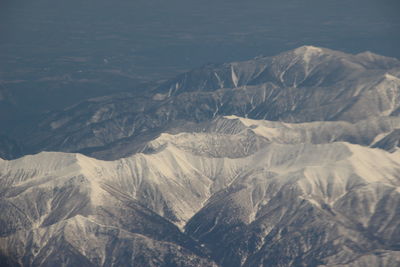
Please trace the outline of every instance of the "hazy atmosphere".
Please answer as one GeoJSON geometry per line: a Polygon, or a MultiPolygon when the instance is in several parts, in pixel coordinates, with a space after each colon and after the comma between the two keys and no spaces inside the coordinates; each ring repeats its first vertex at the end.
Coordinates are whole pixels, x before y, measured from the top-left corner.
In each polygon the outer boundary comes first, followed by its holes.
{"type": "Polygon", "coordinates": [[[153,83],[170,78],[181,72],[206,64],[244,60],[260,55],[268,56],[304,45],[314,45],[354,53],[369,50],[382,55],[400,57],[400,15],[400,3],[396,0],[254,0],[247,1],[229,0],[200,0],[118,0],[114,1],[98,0],[65,1],[53,0],[26,1],[22,0],[3,0],[0,5],[0,76],[2,97],[8,94],[12,105],[18,105],[16,112],[24,109],[33,111],[62,108],[84,98],[121,91],[144,90],[143,83],[153,83]]]}

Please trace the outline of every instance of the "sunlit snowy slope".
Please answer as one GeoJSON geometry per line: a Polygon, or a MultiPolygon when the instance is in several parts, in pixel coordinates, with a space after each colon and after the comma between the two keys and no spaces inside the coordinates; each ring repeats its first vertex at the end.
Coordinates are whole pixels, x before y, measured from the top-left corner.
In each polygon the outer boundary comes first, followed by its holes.
{"type": "Polygon", "coordinates": [[[102,161],[79,154],[48,152],[0,163],[1,217],[0,252],[9,264],[18,263],[27,266],[67,265],[73,266],[79,262],[87,266],[117,266],[122,265],[157,266],[308,266],[349,264],[357,266],[395,266],[400,263],[399,247],[400,241],[400,153],[367,146],[376,143],[400,124],[399,118],[385,118],[379,121],[361,121],[356,124],[336,122],[288,123],[246,119],[234,116],[217,118],[206,124],[189,125],[190,130],[174,134],[165,133],[147,144],[142,153],[114,161],[102,161]],[[366,145],[349,144],[346,139],[363,139],[366,145]]]}

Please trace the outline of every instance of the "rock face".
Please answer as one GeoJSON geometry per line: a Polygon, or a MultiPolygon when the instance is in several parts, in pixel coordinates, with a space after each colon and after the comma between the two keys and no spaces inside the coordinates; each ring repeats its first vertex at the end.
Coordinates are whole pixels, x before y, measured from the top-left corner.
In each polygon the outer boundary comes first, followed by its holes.
{"type": "Polygon", "coordinates": [[[24,145],[34,151],[40,148],[62,151],[79,151],[87,153],[43,152],[11,160],[0,160],[0,266],[238,266],[400,266],[400,174],[399,61],[368,53],[352,55],[315,47],[302,47],[271,58],[259,58],[245,62],[208,66],[182,75],[140,98],[130,95],[121,95],[92,99],[46,118],[24,145]],[[98,158],[114,159],[106,162],[98,158]]]}

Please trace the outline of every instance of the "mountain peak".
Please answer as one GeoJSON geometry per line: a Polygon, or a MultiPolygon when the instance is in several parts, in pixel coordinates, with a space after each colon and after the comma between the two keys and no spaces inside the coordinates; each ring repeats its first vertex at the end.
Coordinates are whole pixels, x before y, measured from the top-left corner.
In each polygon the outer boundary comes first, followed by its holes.
{"type": "Polygon", "coordinates": [[[323,51],[323,49],[319,47],[309,45],[306,45],[299,47],[295,49],[294,50],[295,53],[303,54],[312,53],[322,53],[323,51]]]}
{"type": "Polygon", "coordinates": [[[318,47],[312,46],[301,46],[293,51],[295,55],[302,57],[304,61],[308,63],[312,58],[320,56],[323,54],[323,49],[318,47]]]}

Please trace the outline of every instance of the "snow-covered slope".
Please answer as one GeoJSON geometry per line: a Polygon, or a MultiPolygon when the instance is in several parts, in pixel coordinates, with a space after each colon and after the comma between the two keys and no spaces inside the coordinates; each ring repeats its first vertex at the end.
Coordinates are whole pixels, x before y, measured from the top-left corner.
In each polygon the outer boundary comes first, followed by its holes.
{"type": "Polygon", "coordinates": [[[142,153],[113,161],[102,161],[79,154],[47,152],[10,161],[0,160],[1,225],[0,254],[9,264],[18,263],[25,266],[76,265],[78,261],[85,266],[118,266],[122,265],[171,266],[263,266],[338,266],[350,263],[360,266],[366,262],[380,266],[400,263],[398,251],[400,242],[400,153],[369,147],[383,139],[399,126],[400,122],[395,116],[355,123],[339,122],[288,123],[254,120],[231,116],[217,118],[209,123],[189,124],[164,133],[146,145],[142,153]],[[364,146],[347,142],[360,139],[364,146]]]}
{"type": "Polygon", "coordinates": [[[48,150],[65,152],[44,152],[11,160],[0,160],[0,266],[219,266],[223,267],[248,266],[400,266],[400,84],[400,61],[368,52],[352,55],[319,47],[306,46],[272,57],[259,57],[248,61],[205,66],[183,74],[139,97],[129,93],[86,100],[57,113],[45,115],[37,127],[13,140],[1,144],[0,152],[7,158],[21,154],[48,150]]]}
{"type": "Polygon", "coordinates": [[[274,83],[280,87],[295,87],[328,86],[336,83],[344,78],[375,70],[387,70],[400,67],[400,63],[398,60],[381,56],[368,52],[363,53],[356,55],[352,55],[328,49],[311,46],[303,46],[296,49],[282,53],[273,57],[258,57],[254,59],[242,62],[235,62],[218,65],[209,65],[181,75],[160,87],[159,91],[166,90],[168,97],[181,91],[195,91],[204,90],[209,91],[222,88],[235,88],[247,85],[253,85],[268,82],[274,83]]]}
{"type": "MultiPolygon", "coordinates": [[[[348,54],[323,48],[305,46],[273,57],[259,57],[248,61],[209,65],[185,73],[140,96],[127,94],[90,99],[59,112],[47,114],[37,126],[22,133],[18,139],[23,154],[35,153],[45,150],[83,153],[101,159],[116,159],[128,156],[142,149],[145,143],[177,124],[207,121],[222,115],[235,115],[248,118],[290,122],[341,121],[355,122],[381,116],[398,116],[400,109],[400,60],[384,57],[368,52],[356,55],[348,54]]],[[[9,152],[7,158],[11,158],[17,154],[9,152]]]]}
{"type": "Polygon", "coordinates": [[[173,265],[182,266],[213,266],[212,262],[206,259],[202,250],[194,241],[180,232],[177,227],[155,213],[163,214],[163,199],[152,187],[158,184],[151,181],[144,181],[142,188],[135,188],[135,183],[140,183],[141,176],[134,177],[125,166],[134,169],[142,158],[128,160],[132,164],[125,164],[124,160],[116,162],[103,162],[77,154],[69,154],[44,152],[33,156],[28,156],[12,161],[1,161],[0,166],[1,174],[0,183],[1,193],[1,254],[6,256],[11,262],[17,262],[25,266],[74,265],[83,260],[82,266],[100,266],[104,264],[115,266],[123,263],[128,265],[165,266],[173,265]],[[142,205],[140,196],[136,197],[133,192],[142,194],[144,198],[155,198],[147,206],[154,207],[154,211],[142,205]],[[119,254],[122,258],[115,259],[119,254]]]}
{"type": "MultiPolygon", "coordinates": [[[[400,127],[400,117],[377,117],[355,123],[351,123],[344,121],[324,121],[304,123],[289,123],[272,121],[258,120],[243,118],[232,115],[230,116],[219,117],[209,122],[201,124],[188,124],[182,125],[176,128],[169,129],[169,133],[164,133],[147,144],[144,151],[151,151],[160,149],[167,143],[171,143],[183,150],[187,150],[195,154],[204,155],[210,155],[218,157],[238,157],[252,153],[269,142],[284,144],[309,143],[316,144],[321,144],[342,141],[365,146],[372,146],[377,147],[390,137],[392,140],[400,127]],[[231,146],[233,142],[236,146],[231,146]]],[[[393,152],[392,146],[382,147],[381,148],[393,152]]]]}

